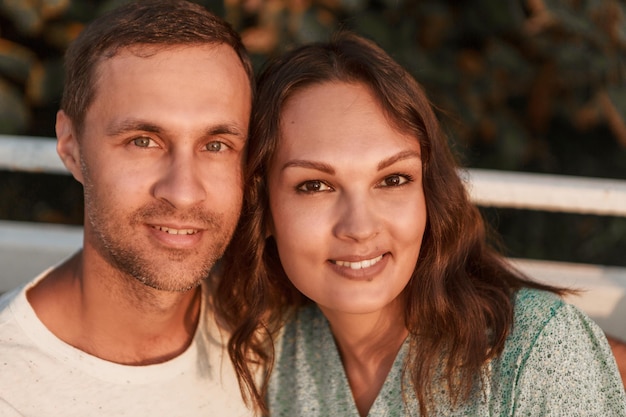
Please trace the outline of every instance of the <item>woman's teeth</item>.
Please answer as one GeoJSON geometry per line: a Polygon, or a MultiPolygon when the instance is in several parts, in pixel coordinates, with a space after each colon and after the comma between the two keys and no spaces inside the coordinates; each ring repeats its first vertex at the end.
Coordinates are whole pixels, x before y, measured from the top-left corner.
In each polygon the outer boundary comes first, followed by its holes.
{"type": "Polygon", "coordinates": [[[370,267],[374,265],[380,261],[383,257],[383,254],[375,258],[358,262],[337,261],[333,261],[336,265],[344,267],[348,267],[352,269],[361,269],[370,267]]]}

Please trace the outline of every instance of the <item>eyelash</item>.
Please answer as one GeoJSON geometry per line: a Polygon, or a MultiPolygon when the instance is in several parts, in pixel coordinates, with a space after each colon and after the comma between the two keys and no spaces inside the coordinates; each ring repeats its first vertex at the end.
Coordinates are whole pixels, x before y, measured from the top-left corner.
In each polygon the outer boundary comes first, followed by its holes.
{"type": "MultiPolygon", "coordinates": [[[[207,152],[215,153],[219,153],[227,151],[231,147],[224,142],[219,140],[214,140],[207,143],[204,147],[207,152]],[[211,150],[210,146],[214,144],[219,144],[220,149],[216,150],[211,150]]],[[[155,141],[151,138],[147,136],[139,136],[129,140],[133,145],[140,148],[153,148],[158,146],[155,141]],[[141,146],[139,141],[147,141],[147,146],[141,146]]]]}
{"type": "Polygon", "coordinates": [[[400,184],[394,185],[389,185],[383,186],[383,188],[390,187],[400,187],[404,185],[408,184],[414,181],[414,177],[408,174],[395,173],[387,176],[381,181],[381,183],[387,180],[392,177],[397,177],[404,178],[405,181],[400,184]]]}
{"type": "Polygon", "coordinates": [[[301,183],[296,186],[296,190],[298,193],[307,194],[311,194],[323,192],[327,192],[333,190],[333,188],[325,182],[320,180],[308,180],[301,183]],[[327,190],[309,190],[305,189],[306,185],[317,184],[330,188],[327,190]]]}
{"type": "Polygon", "coordinates": [[[142,148],[151,148],[156,147],[156,143],[154,140],[147,136],[137,136],[139,137],[134,137],[130,142],[137,147],[142,148]],[[138,145],[139,141],[148,141],[147,146],[142,146],[138,145]]]}
{"type": "MultiPolygon", "coordinates": [[[[296,186],[296,192],[304,194],[313,194],[323,192],[334,191],[333,187],[326,182],[321,180],[308,180],[301,183],[296,186]],[[327,187],[329,189],[319,190],[308,190],[304,188],[308,185],[312,185],[313,184],[319,184],[320,187],[323,186],[327,187]]],[[[389,175],[384,178],[379,182],[379,188],[390,188],[401,187],[408,184],[413,182],[414,180],[413,176],[406,174],[395,173],[389,175]],[[399,184],[395,185],[380,185],[380,184],[393,177],[399,177],[404,179],[405,181],[399,184]]]]}
{"type": "Polygon", "coordinates": [[[219,140],[215,140],[206,144],[205,147],[206,151],[214,153],[218,153],[223,152],[231,148],[224,142],[219,140]],[[213,150],[209,149],[210,145],[212,145],[213,144],[218,144],[220,145],[220,149],[216,151],[217,150],[213,150]]]}

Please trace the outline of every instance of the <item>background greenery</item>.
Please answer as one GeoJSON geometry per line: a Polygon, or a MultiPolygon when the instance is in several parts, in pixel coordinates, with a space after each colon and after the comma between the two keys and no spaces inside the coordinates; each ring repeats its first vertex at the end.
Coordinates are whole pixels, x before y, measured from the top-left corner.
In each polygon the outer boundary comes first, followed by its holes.
{"type": "MultiPolygon", "coordinates": [[[[197,0],[228,20],[240,31],[258,70],[269,57],[299,43],[326,39],[335,28],[350,28],[378,42],[413,73],[435,103],[455,149],[464,165],[471,167],[626,179],[626,3],[614,0],[197,0]]],[[[52,137],[62,81],[62,57],[64,49],[88,21],[125,0],[0,0],[0,133],[52,137]]],[[[484,209],[485,217],[500,231],[512,256],[626,266],[626,219],[516,210],[484,209]]],[[[0,219],[82,223],[81,186],[68,177],[0,171],[0,219]]]]}

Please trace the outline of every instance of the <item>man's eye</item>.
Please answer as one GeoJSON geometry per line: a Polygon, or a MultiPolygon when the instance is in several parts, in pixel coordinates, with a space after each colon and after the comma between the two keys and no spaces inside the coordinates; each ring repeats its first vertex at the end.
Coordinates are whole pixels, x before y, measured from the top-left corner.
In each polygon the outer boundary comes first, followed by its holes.
{"type": "Polygon", "coordinates": [[[207,151],[212,152],[218,152],[222,151],[226,149],[226,145],[222,142],[218,141],[209,142],[206,146],[207,151]]]}
{"type": "Polygon", "coordinates": [[[394,174],[395,175],[391,175],[384,178],[379,185],[383,187],[394,187],[402,185],[412,180],[411,179],[410,177],[404,175],[394,174]]]}
{"type": "Polygon", "coordinates": [[[321,181],[317,180],[307,181],[301,184],[297,188],[297,190],[302,192],[309,193],[313,193],[326,191],[330,191],[332,189],[328,185],[321,181]]]}
{"type": "Polygon", "coordinates": [[[156,146],[150,138],[146,137],[139,137],[132,140],[133,144],[138,147],[141,147],[145,148],[152,147],[156,146]]]}

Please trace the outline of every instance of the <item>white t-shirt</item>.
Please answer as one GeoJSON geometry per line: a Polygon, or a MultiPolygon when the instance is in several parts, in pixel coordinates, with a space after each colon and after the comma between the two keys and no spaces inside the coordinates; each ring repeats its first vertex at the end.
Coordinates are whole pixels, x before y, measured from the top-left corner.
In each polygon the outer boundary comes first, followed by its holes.
{"type": "Polygon", "coordinates": [[[224,347],[227,335],[220,330],[203,302],[200,322],[192,343],[186,351],[174,359],[159,364],[144,366],[121,365],[94,357],[65,343],[48,330],[38,318],[26,298],[26,292],[44,277],[44,273],[31,282],[0,297],[0,416],[64,416],[123,416],[140,417],[217,416],[222,417],[255,415],[243,403],[232,365],[224,347]]]}

